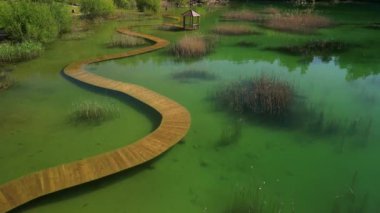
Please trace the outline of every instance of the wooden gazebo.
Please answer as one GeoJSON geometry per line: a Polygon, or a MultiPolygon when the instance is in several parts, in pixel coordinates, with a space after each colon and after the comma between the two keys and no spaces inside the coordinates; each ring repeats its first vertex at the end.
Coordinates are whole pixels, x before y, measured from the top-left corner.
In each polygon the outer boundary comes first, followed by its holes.
{"type": "Polygon", "coordinates": [[[183,22],[183,28],[186,30],[192,30],[199,29],[200,21],[200,14],[199,14],[193,10],[188,10],[182,14],[183,22]]]}

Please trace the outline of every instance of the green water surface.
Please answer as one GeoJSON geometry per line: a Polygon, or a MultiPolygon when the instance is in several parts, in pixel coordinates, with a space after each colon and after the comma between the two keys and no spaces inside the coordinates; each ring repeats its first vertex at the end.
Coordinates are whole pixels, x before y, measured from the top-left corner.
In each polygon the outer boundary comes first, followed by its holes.
{"type": "MultiPolygon", "coordinates": [[[[339,23],[335,27],[321,30],[312,35],[299,35],[265,29],[253,23],[247,23],[262,34],[246,36],[221,37],[214,51],[205,57],[195,60],[178,60],[169,55],[168,48],[151,53],[129,58],[89,65],[87,70],[109,78],[141,85],[173,99],[187,108],[192,115],[192,126],[186,138],[172,149],[153,161],[138,167],[104,179],[50,195],[19,208],[15,212],[211,212],[225,212],[242,190],[258,191],[263,203],[278,202],[285,212],[316,213],[339,212],[380,212],[380,168],[377,164],[380,160],[380,106],[380,59],[378,55],[380,48],[380,30],[366,29],[366,25],[380,20],[380,6],[368,4],[344,4],[329,7],[320,5],[317,10],[339,23]],[[298,98],[319,112],[323,112],[326,125],[334,122],[340,125],[341,130],[327,135],[303,126],[276,125],[217,109],[210,97],[221,86],[235,80],[263,75],[263,73],[293,82],[298,98]],[[332,39],[354,44],[348,51],[325,58],[316,55],[308,58],[288,55],[268,50],[266,48],[303,43],[315,39],[332,39]],[[216,80],[204,81],[200,80],[180,81],[172,78],[173,73],[191,69],[206,71],[215,75],[216,80]],[[241,132],[231,145],[217,146],[224,132],[229,131],[237,125],[241,132]],[[240,41],[251,41],[257,43],[257,47],[240,47],[235,44],[240,41]],[[357,120],[357,133],[350,132],[349,124],[357,120]],[[341,206],[341,211],[333,210],[337,203],[341,206]]],[[[31,61],[10,66],[18,83],[14,88],[0,93],[0,184],[34,171],[108,151],[135,141],[152,131],[157,125],[159,117],[150,109],[137,102],[123,96],[91,88],[64,78],[60,72],[64,66],[73,61],[123,50],[106,48],[105,44],[118,26],[130,26],[142,23],[131,21],[110,21],[96,27],[93,34],[84,40],[70,41],[58,41],[50,45],[41,57],[31,61]],[[91,100],[116,104],[121,116],[98,125],[74,125],[67,120],[73,104],[83,100],[91,100]]],[[[152,34],[174,42],[186,34],[209,34],[213,26],[219,23],[219,17],[227,8],[209,10],[201,9],[202,17],[201,30],[192,32],[166,32],[151,26],[137,27],[133,30],[152,34]]],[[[239,6],[257,10],[269,5],[258,5],[239,6]]],[[[158,25],[162,20],[144,20],[144,24],[158,25]]]]}

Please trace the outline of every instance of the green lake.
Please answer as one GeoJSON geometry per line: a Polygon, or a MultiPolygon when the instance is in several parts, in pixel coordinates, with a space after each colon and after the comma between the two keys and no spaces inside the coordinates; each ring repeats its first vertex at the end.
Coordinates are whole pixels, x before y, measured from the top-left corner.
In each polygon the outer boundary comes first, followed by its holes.
{"type": "MultiPolygon", "coordinates": [[[[226,212],[243,191],[252,191],[267,205],[278,203],[285,212],[315,213],[380,212],[380,132],[376,131],[380,128],[380,30],[365,27],[372,22],[380,22],[380,4],[340,4],[332,6],[318,5],[316,9],[339,24],[333,27],[319,30],[316,34],[308,35],[280,32],[260,27],[254,23],[244,23],[252,26],[260,34],[241,36],[220,36],[214,51],[201,59],[179,60],[169,54],[168,48],[129,58],[89,65],[86,69],[107,78],[141,85],[170,98],[184,106],[190,111],[192,119],[191,129],[185,139],[156,159],[143,165],[100,180],[40,198],[17,209],[13,212],[143,212],[157,212],[161,213],[178,212],[203,212],[218,213],[226,212]],[[324,116],[324,124],[336,127],[328,133],[299,125],[278,125],[217,109],[210,97],[220,87],[232,81],[259,76],[263,74],[286,80],[294,85],[298,99],[324,116]],[[274,47],[303,43],[318,39],[338,40],[351,44],[347,51],[327,57],[318,56],[304,57],[284,54],[269,49],[274,47]],[[173,73],[185,70],[204,70],[216,76],[215,80],[198,80],[180,81],[172,77],[173,73]],[[229,146],[217,146],[221,136],[237,126],[239,134],[229,146]],[[255,42],[257,46],[244,48],[236,44],[241,41],[255,42]],[[351,128],[354,122],[356,131],[351,128]],[[338,204],[342,210],[336,210],[338,204]]],[[[92,88],[68,79],[60,73],[69,62],[127,50],[106,48],[106,43],[118,27],[134,26],[132,30],[157,36],[174,42],[186,34],[212,34],[211,29],[220,22],[219,18],[229,7],[209,10],[201,9],[201,29],[197,31],[173,32],[160,30],[156,27],[164,21],[159,18],[128,21],[108,21],[98,25],[90,36],[81,40],[60,40],[49,45],[41,57],[27,62],[7,66],[18,84],[9,90],[0,92],[0,184],[31,172],[109,151],[140,139],[156,128],[160,117],[152,110],[131,98],[92,88]],[[74,125],[68,120],[73,104],[84,100],[97,101],[101,103],[110,103],[119,109],[119,117],[96,125],[74,125]]],[[[268,6],[264,4],[237,6],[256,10],[268,6]]],[[[306,121],[310,115],[299,113],[306,121]]],[[[282,8],[287,6],[282,4],[273,6],[282,8]]]]}

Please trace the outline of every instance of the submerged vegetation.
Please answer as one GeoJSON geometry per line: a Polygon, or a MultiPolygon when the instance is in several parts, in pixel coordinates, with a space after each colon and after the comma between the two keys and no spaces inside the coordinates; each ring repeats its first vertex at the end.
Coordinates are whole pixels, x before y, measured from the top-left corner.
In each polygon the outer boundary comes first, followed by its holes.
{"type": "Polygon", "coordinates": [[[172,78],[178,80],[182,81],[186,81],[194,79],[203,80],[213,80],[216,78],[215,74],[202,70],[184,70],[186,71],[177,72],[172,74],[172,78]]]}
{"type": "Polygon", "coordinates": [[[108,47],[118,47],[122,48],[140,46],[146,44],[146,42],[144,39],[132,36],[119,34],[115,34],[117,35],[114,35],[108,45],[108,47]]]}
{"type": "Polygon", "coordinates": [[[11,88],[13,85],[14,87],[15,82],[10,76],[8,72],[6,72],[0,71],[0,91],[3,90],[5,90],[11,88]]]}
{"type": "Polygon", "coordinates": [[[309,57],[316,56],[329,57],[335,54],[343,53],[349,49],[350,45],[346,43],[341,41],[327,40],[315,40],[317,41],[306,42],[308,43],[297,45],[285,46],[274,48],[269,48],[269,50],[273,50],[292,55],[301,56],[305,56],[309,57]]]}
{"type": "Polygon", "coordinates": [[[231,125],[229,125],[223,129],[219,139],[218,140],[216,144],[216,148],[220,148],[228,146],[234,144],[238,142],[241,136],[242,122],[242,120],[236,120],[238,121],[234,121],[231,125]]]}
{"type": "Polygon", "coordinates": [[[215,40],[216,39],[203,36],[185,36],[177,42],[171,49],[171,52],[174,56],[179,57],[183,57],[192,58],[201,57],[207,54],[212,51],[215,45],[215,40]]]}
{"type": "Polygon", "coordinates": [[[214,98],[217,104],[235,112],[242,113],[252,113],[257,115],[261,115],[273,117],[283,117],[288,113],[294,101],[294,89],[288,82],[279,80],[275,78],[271,78],[263,75],[261,77],[249,79],[250,80],[242,80],[231,83],[220,89],[215,93],[214,98]]]}
{"type": "Polygon", "coordinates": [[[370,211],[368,211],[369,203],[369,194],[368,192],[361,194],[358,189],[358,175],[359,175],[358,171],[355,171],[352,177],[351,183],[349,185],[344,191],[345,192],[341,193],[334,198],[332,209],[331,213],[344,213],[348,212],[357,213],[365,213],[370,211]]]}
{"type": "Polygon", "coordinates": [[[70,117],[72,122],[76,124],[84,123],[89,124],[97,124],[109,119],[111,119],[117,116],[119,111],[114,105],[108,104],[102,104],[97,102],[91,101],[84,101],[79,103],[73,104],[73,108],[70,117]]]}
{"type": "Polygon", "coordinates": [[[217,25],[213,30],[214,33],[222,35],[247,35],[255,33],[251,27],[243,25],[217,25]]]}
{"type": "Polygon", "coordinates": [[[43,52],[43,48],[41,43],[29,41],[25,41],[23,42],[14,44],[8,43],[0,43],[0,62],[7,62],[5,63],[13,62],[17,62],[32,59],[37,57],[43,52]]]}

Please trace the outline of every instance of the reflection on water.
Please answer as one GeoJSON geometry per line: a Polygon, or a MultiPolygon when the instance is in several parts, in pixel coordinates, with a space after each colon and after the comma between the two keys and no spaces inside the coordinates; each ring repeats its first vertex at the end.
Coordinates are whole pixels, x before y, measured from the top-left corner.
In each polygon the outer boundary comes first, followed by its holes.
{"type": "MultiPolygon", "coordinates": [[[[340,57],[334,57],[326,61],[317,56],[305,66],[290,69],[280,58],[272,62],[263,60],[246,60],[242,61],[207,59],[190,62],[174,62],[170,60],[156,60],[147,55],[135,61],[118,61],[92,65],[87,69],[111,78],[140,84],[170,97],[185,105],[190,111],[193,117],[193,125],[185,144],[190,148],[178,154],[183,162],[187,162],[188,151],[198,156],[202,170],[207,168],[209,175],[223,181],[212,184],[219,189],[220,195],[214,195],[214,199],[234,199],[228,195],[231,189],[226,187],[235,184],[260,179],[268,182],[267,190],[290,210],[293,205],[302,212],[322,212],[352,209],[364,212],[364,208],[373,210],[375,206],[374,200],[379,199],[378,194],[371,185],[378,185],[376,180],[380,174],[380,170],[374,168],[373,162],[377,158],[380,147],[377,142],[380,136],[376,130],[379,125],[380,110],[377,106],[380,94],[376,91],[378,76],[370,76],[356,80],[347,78],[351,74],[348,68],[341,66],[340,57]],[[304,123],[291,128],[275,126],[220,111],[216,111],[209,97],[218,87],[232,81],[263,75],[263,73],[290,81],[295,87],[298,95],[309,109],[298,114],[304,123]],[[214,81],[196,81],[189,84],[171,78],[172,74],[186,69],[202,70],[212,73],[217,77],[214,81]],[[366,180],[357,184],[356,200],[344,200],[347,178],[355,171],[360,172],[360,177],[366,180]],[[113,70],[106,73],[101,70],[113,70]],[[127,70],[124,63],[128,63],[127,70]],[[171,88],[178,88],[174,92],[171,88]]],[[[199,174],[200,194],[210,191],[209,180],[198,173],[198,168],[191,168],[191,173],[199,174]]],[[[208,198],[210,205],[214,202],[212,198],[208,198]]]]}

